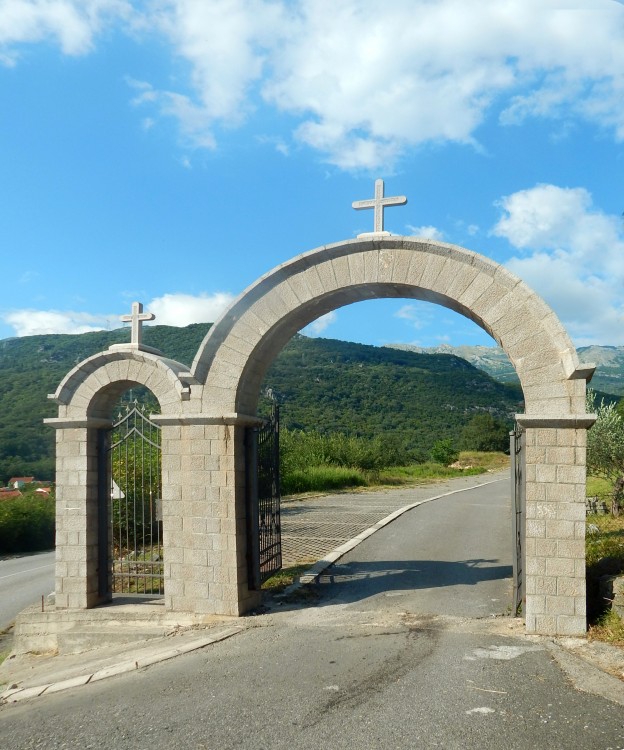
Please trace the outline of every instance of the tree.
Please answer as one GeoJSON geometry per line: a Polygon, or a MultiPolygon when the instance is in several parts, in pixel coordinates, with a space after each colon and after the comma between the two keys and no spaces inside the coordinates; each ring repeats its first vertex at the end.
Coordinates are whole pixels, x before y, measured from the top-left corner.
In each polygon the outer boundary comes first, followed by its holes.
{"type": "Polygon", "coordinates": [[[613,484],[612,505],[612,513],[618,516],[624,497],[624,422],[614,403],[606,404],[602,399],[598,405],[595,393],[590,390],[587,394],[587,412],[597,414],[597,421],[588,432],[587,451],[587,469],[593,475],[605,478],[613,484]]]}
{"type": "Polygon", "coordinates": [[[509,452],[509,428],[501,421],[495,419],[490,413],[483,413],[481,414],[476,414],[464,428],[461,435],[461,445],[463,449],[489,452],[496,451],[509,452]]]}
{"type": "Polygon", "coordinates": [[[459,452],[454,445],[452,439],[448,438],[447,439],[439,440],[435,442],[431,450],[431,459],[435,462],[447,466],[458,460],[459,456],[459,452]]]}

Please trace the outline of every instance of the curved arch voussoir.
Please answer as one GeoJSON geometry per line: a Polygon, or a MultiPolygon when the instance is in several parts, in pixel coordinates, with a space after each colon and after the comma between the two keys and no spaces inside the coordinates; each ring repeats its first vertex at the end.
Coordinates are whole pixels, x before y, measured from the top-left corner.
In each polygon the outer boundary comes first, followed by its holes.
{"type": "Polygon", "coordinates": [[[299,256],[268,273],[240,296],[213,327],[204,340],[193,365],[193,377],[204,383],[204,408],[210,411],[254,413],[261,381],[269,365],[293,334],[321,315],[352,302],[379,297],[404,297],[431,301],[459,312],[487,331],[504,349],[515,367],[523,387],[527,413],[579,413],[584,411],[584,397],[571,381],[579,366],[574,346],[555,314],[525,283],[505,268],[483,256],[450,244],[416,238],[391,236],[362,238],[320,248],[299,256]],[[547,369],[550,377],[548,387],[544,388],[542,376],[547,369]]]}

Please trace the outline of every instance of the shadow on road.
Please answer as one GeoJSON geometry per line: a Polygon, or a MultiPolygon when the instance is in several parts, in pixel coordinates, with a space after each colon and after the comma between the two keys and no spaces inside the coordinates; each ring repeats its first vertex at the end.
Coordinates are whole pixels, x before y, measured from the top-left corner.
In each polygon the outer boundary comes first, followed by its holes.
{"type": "MultiPolygon", "coordinates": [[[[511,579],[513,566],[500,564],[500,560],[477,558],[460,561],[435,561],[427,560],[358,562],[334,565],[321,575],[317,583],[305,588],[316,595],[314,604],[318,606],[337,603],[352,603],[384,593],[414,591],[426,589],[445,589],[449,587],[471,587],[484,582],[511,579]]],[[[284,607],[289,604],[300,605],[306,596],[298,596],[296,592],[292,599],[284,601],[284,607]]]]}

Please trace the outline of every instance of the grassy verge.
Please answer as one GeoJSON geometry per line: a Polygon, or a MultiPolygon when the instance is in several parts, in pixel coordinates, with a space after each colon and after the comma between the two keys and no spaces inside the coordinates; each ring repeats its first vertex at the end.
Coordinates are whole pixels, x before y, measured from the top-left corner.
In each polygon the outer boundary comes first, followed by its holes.
{"type": "Polygon", "coordinates": [[[288,472],[282,479],[282,492],[285,496],[311,492],[326,492],[363,487],[397,486],[417,484],[461,476],[474,475],[509,467],[509,457],[501,453],[488,453],[466,452],[461,454],[458,463],[450,467],[431,462],[386,468],[376,471],[336,466],[312,466],[288,472]]]}
{"type": "Polygon", "coordinates": [[[589,631],[590,638],[624,646],[624,622],[614,611],[605,611],[605,604],[601,599],[599,589],[599,578],[604,575],[616,575],[624,573],[624,516],[615,517],[608,515],[591,515],[587,517],[586,553],[587,567],[587,592],[589,631]]]}
{"type": "Polygon", "coordinates": [[[589,638],[592,640],[598,640],[615,645],[624,647],[624,621],[614,611],[609,611],[600,617],[595,623],[590,625],[589,632],[589,638]]]}
{"type": "Polygon", "coordinates": [[[613,487],[612,483],[605,479],[591,476],[587,476],[587,496],[592,497],[596,496],[601,497],[607,497],[611,495],[613,487]]]}
{"type": "Polygon", "coordinates": [[[265,581],[262,585],[262,589],[270,592],[274,594],[280,593],[290,585],[292,584],[318,560],[311,559],[309,560],[300,562],[296,565],[284,568],[280,570],[274,575],[265,581]]]}

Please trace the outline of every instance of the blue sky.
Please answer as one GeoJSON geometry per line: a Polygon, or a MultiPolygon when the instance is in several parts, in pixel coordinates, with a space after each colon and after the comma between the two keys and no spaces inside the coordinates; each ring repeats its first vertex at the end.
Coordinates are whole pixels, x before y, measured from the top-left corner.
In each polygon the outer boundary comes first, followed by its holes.
{"type": "MultiPolygon", "coordinates": [[[[506,265],[540,293],[559,315],[577,344],[624,344],[624,7],[614,0],[394,0],[380,8],[379,0],[145,0],[0,0],[0,257],[3,293],[0,299],[0,338],[41,333],[70,333],[120,326],[119,318],[138,299],[165,324],[213,321],[230,301],[260,275],[297,254],[372,230],[372,211],[353,211],[351,202],[372,197],[376,177],[385,179],[387,195],[408,195],[408,205],[386,210],[386,229],[394,233],[434,237],[480,252],[506,265]]],[[[407,300],[377,300],[340,309],[308,328],[306,333],[367,343],[494,344],[474,323],[439,307],[407,300]]]]}

